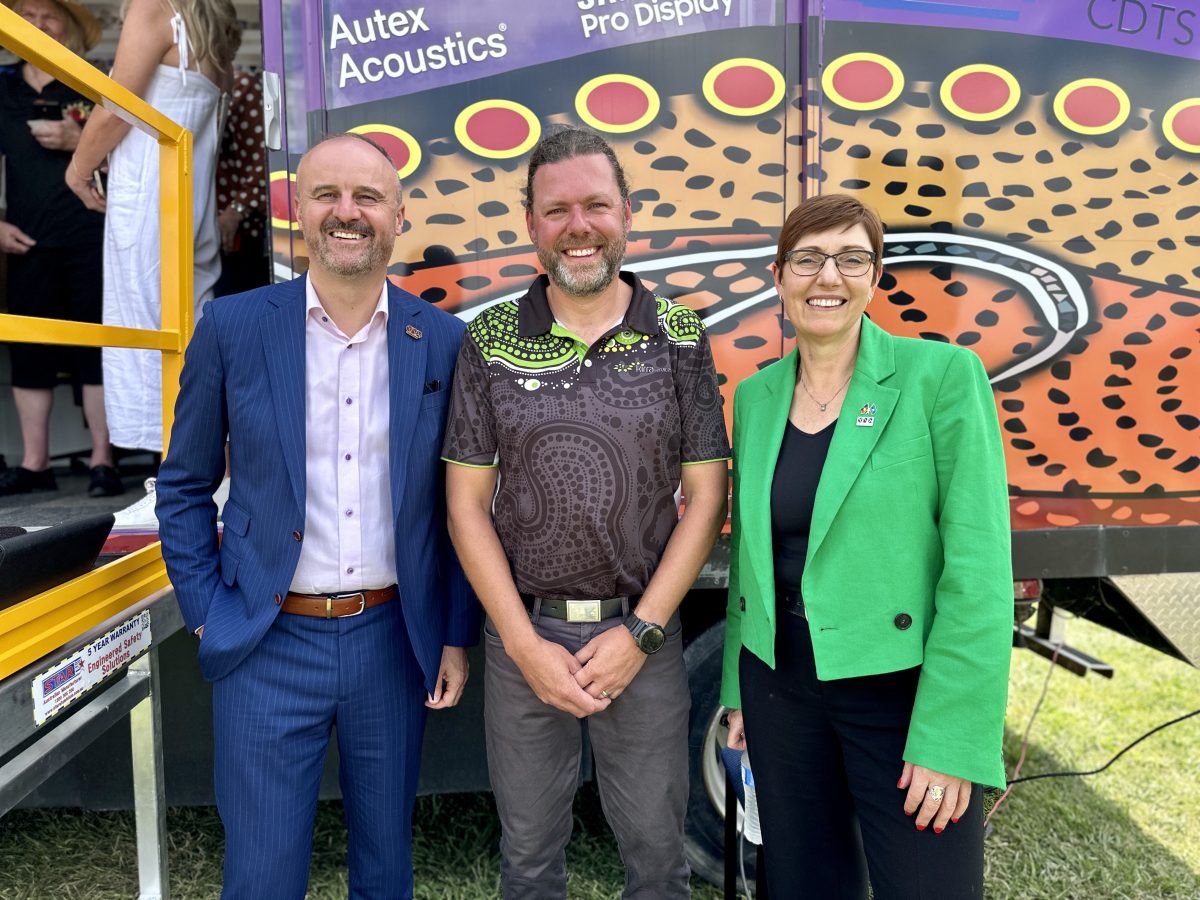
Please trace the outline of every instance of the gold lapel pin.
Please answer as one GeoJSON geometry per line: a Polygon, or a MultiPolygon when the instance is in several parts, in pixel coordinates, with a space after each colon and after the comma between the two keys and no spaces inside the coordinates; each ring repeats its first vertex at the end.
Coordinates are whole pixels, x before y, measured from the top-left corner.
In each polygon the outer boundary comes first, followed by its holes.
{"type": "Polygon", "coordinates": [[[405,331],[406,335],[415,340],[418,340],[422,338],[422,332],[412,324],[405,325],[405,331]]]}

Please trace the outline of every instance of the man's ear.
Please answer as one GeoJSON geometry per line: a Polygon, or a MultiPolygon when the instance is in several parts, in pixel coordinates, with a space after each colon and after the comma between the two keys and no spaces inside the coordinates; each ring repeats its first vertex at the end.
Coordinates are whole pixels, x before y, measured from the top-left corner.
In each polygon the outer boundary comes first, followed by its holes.
{"type": "Polygon", "coordinates": [[[528,235],[532,244],[536,245],[537,241],[537,233],[534,221],[532,210],[526,208],[525,216],[528,235]]]}
{"type": "Polygon", "coordinates": [[[396,215],[394,235],[399,236],[402,234],[405,217],[405,206],[402,202],[397,211],[396,215]]]}

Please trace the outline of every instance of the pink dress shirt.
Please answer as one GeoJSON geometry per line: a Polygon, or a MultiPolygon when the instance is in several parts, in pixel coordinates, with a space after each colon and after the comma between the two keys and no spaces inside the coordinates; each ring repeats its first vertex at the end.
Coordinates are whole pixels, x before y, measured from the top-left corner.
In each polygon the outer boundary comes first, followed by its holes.
{"type": "Polygon", "coordinates": [[[385,587],[397,582],[389,465],[389,370],[387,350],[388,301],[385,283],[372,319],[356,334],[347,338],[326,313],[311,283],[306,279],[307,304],[305,373],[306,493],[305,529],[299,561],[290,588],[294,592],[312,594],[344,592],[385,587]]]}

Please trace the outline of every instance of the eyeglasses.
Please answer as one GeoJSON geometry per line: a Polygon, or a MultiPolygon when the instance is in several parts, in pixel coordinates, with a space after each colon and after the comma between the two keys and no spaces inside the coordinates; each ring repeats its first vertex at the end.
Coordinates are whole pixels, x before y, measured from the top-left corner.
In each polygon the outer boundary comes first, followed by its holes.
{"type": "Polygon", "coordinates": [[[823,268],[826,260],[833,259],[836,267],[841,274],[849,277],[860,276],[870,271],[875,259],[875,253],[864,250],[847,250],[832,255],[813,250],[798,249],[787,252],[784,256],[794,274],[798,276],[810,276],[818,274],[823,268]]]}

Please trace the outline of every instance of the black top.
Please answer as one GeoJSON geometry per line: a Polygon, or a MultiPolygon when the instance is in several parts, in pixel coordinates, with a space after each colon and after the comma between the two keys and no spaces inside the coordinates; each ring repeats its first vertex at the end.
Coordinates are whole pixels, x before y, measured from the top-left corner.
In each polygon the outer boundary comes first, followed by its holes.
{"type": "Polygon", "coordinates": [[[790,592],[800,593],[816,494],[821,474],[829,449],[836,421],[814,434],[803,432],[789,421],[783,437],[771,487],[771,514],[775,583],[790,592]]]}
{"type": "Polygon", "coordinates": [[[22,65],[0,68],[0,153],[5,159],[8,204],[5,218],[37,241],[40,247],[67,247],[82,243],[98,243],[103,239],[104,215],[87,209],[65,183],[64,176],[73,153],[43,148],[35,139],[26,123],[32,119],[73,117],[82,127],[94,104],[60,81],[50,81],[39,94],[22,77],[22,65]]]}

